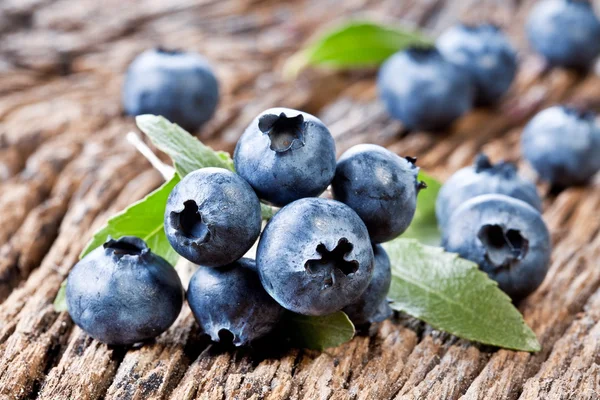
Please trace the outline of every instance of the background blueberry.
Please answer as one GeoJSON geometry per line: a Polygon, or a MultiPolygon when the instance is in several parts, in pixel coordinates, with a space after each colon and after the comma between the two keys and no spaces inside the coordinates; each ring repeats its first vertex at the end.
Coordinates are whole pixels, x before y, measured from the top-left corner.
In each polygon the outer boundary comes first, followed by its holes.
{"type": "Polygon", "coordinates": [[[238,175],[228,170],[220,168],[203,168],[187,175],[174,188],[169,196],[166,207],[164,227],[168,240],[177,253],[196,264],[211,266],[221,266],[229,264],[242,257],[252,246],[260,234],[261,220],[260,202],[250,186],[238,175]]]}
{"type": "Polygon", "coordinates": [[[223,341],[227,342],[231,341],[235,346],[240,346],[259,338],[270,332],[282,316],[284,309],[268,295],[262,286],[258,276],[254,260],[243,258],[219,269],[199,266],[191,279],[187,293],[188,302],[202,332],[210,336],[213,341],[218,342],[223,341]]]}
{"type": "Polygon", "coordinates": [[[102,246],[94,250],[76,264],[68,276],[66,291],[67,304],[70,316],[77,325],[92,337],[102,342],[113,345],[127,345],[153,338],[159,335],[169,328],[178,316],[183,303],[184,293],[180,280],[175,270],[167,261],[152,253],[143,240],[135,237],[123,237],[117,240],[110,239],[102,246]]]}
{"type": "Polygon", "coordinates": [[[267,292],[283,307],[294,312],[307,315],[326,315],[340,310],[357,299],[366,289],[372,277],[374,260],[373,252],[366,226],[354,211],[342,203],[336,201],[319,198],[306,198],[294,202],[281,209],[268,223],[260,239],[257,251],[257,264],[261,281],[267,292]]]}
{"type": "Polygon", "coordinates": [[[190,131],[194,131],[211,118],[215,111],[219,97],[218,82],[208,62],[198,54],[164,50],[160,48],[146,51],[136,57],[129,67],[125,78],[122,95],[125,111],[130,115],[151,114],[160,115],[190,131]]]}
{"type": "Polygon", "coordinates": [[[536,289],[542,282],[547,272],[551,250],[550,236],[547,228],[539,212],[525,202],[504,195],[490,194],[476,197],[469,200],[459,207],[449,220],[447,228],[443,233],[443,247],[450,252],[456,252],[462,257],[477,263],[482,270],[498,283],[500,288],[516,301],[525,297],[536,289]]]}
{"type": "Polygon", "coordinates": [[[578,68],[588,68],[600,52],[600,22],[594,13],[593,7],[588,0],[544,0],[536,4],[532,9],[526,23],[526,30],[529,41],[534,50],[541,54],[553,65],[578,68]]]}
{"type": "Polygon", "coordinates": [[[253,120],[239,140],[234,153],[234,161],[236,170],[254,189],[260,198],[277,206],[283,206],[302,197],[314,197],[320,195],[332,181],[335,170],[335,143],[328,129],[319,119],[307,113],[285,108],[273,108],[265,111],[253,120]]]}
{"type": "Polygon", "coordinates": [[[419,170],[414,164],[414,159],[405,159],[380,146],[369,144],[361,144],[351,148],[340,157],[337,165],[335,177],[332,183],[333,195],[335,199],[348,205],[361,217],[368,229],[371,240],[376,243],[388,241],[403,233],[409,226],[414,216],[418,191],[424,186],[416,180],[419,170]]]}
{"type": "Polygon", "coordinates": [[[378,91],[381,98],[391,116],[402,121],[405,126],[410,129],[434,130],[446,128],[459,117],[471,109],[473,101],[473,85],[467,73],[448,61],[434,48],[410,48],[392,55],[382,66],[378,75],[378,91]]]}
{"type": "Polygon", "coordinates": [[[436,202],[436,214],[439,226],[443,230],[454,211],[467,200],[483,194],[503,194],[526,202],[541,212],[542,206],[535,184],[519,176],[515,165],[511,163],[502,161],[493,165],[485,154],[479,154],[476,159],[474,165],[460,169],[445,182],[438,195],[436,202]]]}
{"type": "Polygon", "coordinates": [[[554,106],[540,112],[526,125],[521,138],[521,148],[523,155],[539,174],[541,178],[559,187],[565,187],[585,183],[591,179],[600,168],[600,128],[596,122],[596,116],[590,112],[584,112],[576,109],[563,106],[554,106]]]}
{"type": "Polygon", "coordinates": [[[392,278],[391,267],[389,257],[381,245],[373,245],[374,257],[374,270],[372,279],[367,288],[359,298],[350,305],[345,307],[343,310],[355,325],[359,326],[371,323],[380,322],[391,317],[393,312],[389,305],[387,298],[392,278]]]}
{"type": "Polygon", "coordinates": [[[476,102],[484,105],[493,103],[499,100],[504,93],[509,89],[517,71],[517,58],[515,50],[501,30],[493,24],[469,25],[460,24],[451,28],[441,35],[436,43],[439,50],[446,59],[469,73],[475,85],[476,102]]]}

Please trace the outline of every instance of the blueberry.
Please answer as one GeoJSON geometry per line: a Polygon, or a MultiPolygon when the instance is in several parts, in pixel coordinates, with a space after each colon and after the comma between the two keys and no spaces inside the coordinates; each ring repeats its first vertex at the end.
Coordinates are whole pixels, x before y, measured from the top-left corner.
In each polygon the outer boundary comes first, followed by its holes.
{"type": "Polygon", "coordinates": [[[218,82],[208,62],[198,54],[164,50],[160,48],[146,51],[136,57],[129,67],[125,78],[122,95],[125,110],[128,115],[152,114],[161,115],[188,130],[193,131],[197,129],[211,118],[215,111],[219,97],[218,82]]]}
{"type": "Polygon", "coordinates": [[[462,168],[452,175],[441,188],[436,201],[436,214],[439,226],[443,230],[454,211],[467,200],[483,194],[501,194],[516,198],[529,204],[539,211],[542,211],[542,204],[535,185],[531,182],[519,176],[515,165],[508,162],[500,162],[493,165],[485,154],[479,154],[473,166],[462,168]]]}
{"type": "Polygon", "coordinates": [[[443,246],[447,251],[457,253],[462,257],[477,263],[481,269],[497,282],[500,288],[516,301],[525,297],[536,289],[542,282],[548,270],[551,248],[549,232],[539,212],[523,201],[499,194],[489,194],[472,198],[459,207],[449,220],[447,228],[443,233],[443,246]]]}
{"type": "Polygon", "coordinates": [[[243,258],[220,268],[199,267],[191,279],[187,293],[187,299],[191,309],[203,333],[209,335],[214,342],[231,342],[236,346],[244,345],[263,336],[271,331],[282,316],[284,309],[268,295],[262,286],[258,276],[254,260],[243,258]]]}
{"type": "Polygon", "coordinates": [[[371,240],[376,243],[388,241],[403,233],[409,226],[414,216],[418,191],[424,186],[416,180],[419,170],[414,164],[415,158],[403,158],[380,146],[369,144],[361,144],[353,147],[344,153],[340,158],[337,165],[335,177],[332,183],[333,198],[348,205],[361,217],[368,229],[371,240]]]}
{"type": "Polygon", "coordinates": [[[250,186],[238,175],[228,170],[220,168],[203,168],[187,175],[174,188],[169,196],[166,207],[164,227],[169,242],[178,254],[197,264],[209,266],[222,266],[232,263],[244,255],[252,246],[259,236],[261,227],[261,217],[260,202],[250,186]]]}
{"type": "Polygon", "coordinates": [[[261,281],[267,292],[283,307],[294,312],[307,315],[326,315],[340,310],[357,299],[366,289],[372,277],[374,260],[373,252],[366,226],[352,209],[340,202],[319,198],[305,198],[294,202],[281,209],[268,223],[260,239],[257,251],[257,264],[261,281]]]}
{"type": "Polygon", "coordinates": [[[367,288],[359,298],[350,305],[345,307],[343,310],[355,325],[359,326],[371,323],[380,322],[391,317],[393,313],[386,298],[390,287],[392,278],[390,260],[382,246],[378,245],[373,245],[374,257],[374,270],[372,279],[367,288]]]}
{"type": "Polygon", "coordinates": [[[234,160],[236,170],[253,188],[261,199],[281,207],[299,198],[319,196],[330,184],[335,172],[335,144],[330,132],[320,120],[310,114],[286,108],[274,108],[265,111],[253,120],[240,139],[235,149],[234,160]]]}
{"type": "Polygon", "coordinates": [[[473,85],[467,73],[445,59],[436,48],[409,48],[392,56],[384,63],[379,72],[378,79],[378,91],[381,98],[391,116],[402,121],[405,126],[410,129],[435,130],[446,128],[459,117],[471,109],[473,101],[473,85]]]}
{"type": "Polygon", "coordinates": [[[600,52],[600,22],[594,13],[593,7],[588,0],[545,0],[539,2],[533,7],[526,23],[526,30],[529,41],[534,50],[546,58],[551,65],[583,69],[588,68],[600,52]]]}
{"type": "Polygon", "coordinates": [[[521,147],[523,155],[539,174],[541,178],[552,183],[557,187],[565,187],[587,183],[600,168],[600,128],[595,120],[596,116],[590,112],[584,112],[573,108],[562,106],[554,106],[540,112],[526,125],[521,138],[521,147]]]}
{"type": "Polygon", "coordinates": [[[497,101],[509,88],[517,72],[517,57],[514,49],[501,30],[493,24],[469,25],[460,24],[451,28],[441,35],[437,41],[437,47],[446,59],[466,71],[474,82],[476,102],[483,105],[491,104],[497,101]]]}
{"type": "Polygon", "coordinates": [[[66,291],[67,306],[71,317],[78,326],[93,338],[111,345],[128,345],[156,337],[168,329],[179,315],[184,299],[184,291],[180,280],[174,268],[161,257],[152,253],[143,240],[135,237],[123,237],[117,240],[110,239],[102,246],[94,250],[76,264],[68,276],[66,291]]]}

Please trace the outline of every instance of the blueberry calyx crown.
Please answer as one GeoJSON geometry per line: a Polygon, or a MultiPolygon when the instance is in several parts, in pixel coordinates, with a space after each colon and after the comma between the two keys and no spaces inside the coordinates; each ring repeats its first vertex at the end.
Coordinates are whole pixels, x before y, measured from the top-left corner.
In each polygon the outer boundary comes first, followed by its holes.
{"type": "Polygon", "coordinates": [[[342,237],[338,242],[336,246],[331,250],[327,249],[326,245],[321,243],[316,247],[316,251],[321,255],[321,259],[311,259],[305,262],[305,266],[306,270],[309,274],[328,275],[325,279],[324,284],[324,289],[335,285],[335,273],[337,269],[347,276],[358,271],[360,263],[356,260],[347,261],[346,257],[353,249],[354,245],[347,240],[349,239],[342,237]]]}
{"type": "Polygon", "coordinates": [[[566,115],[572,116],[580,120],[593,121],[596,117],[594,112],[578,106],[572,105],[562,105],[561,107],[563,111],[566,115]]]}
{"type": "MultiPolygon", "coordinates": [[[[417,180],[416,185],[417,192],[421,192],[420,191],[427,188],[428,187],[425,181],[418,181],[417,180]]],[[[406,159],[412,166],[416,168],[417,157],[405,156],[404,159],[406,159]]]]}
{"type": "Polygon", "coordinates": [[[525,257],[528,251],[529,246],[529,242],[526,238],[522,236],[520,230],[508,229],[502,226],[493,224],[488,224],[481,227],[477,236],[486,250],[485,257],[491,264],[498,268],[508,268],[517,263],[525,257]]]}
{"type": "Polygon", "coordinates": [[[118,239],[114,239],[109,237],[107,241],[103,244],[106,254],[111,255],[119,259],[126,256],[140,257],[150,252],[150,250],[145,242],[139,238],[131,236],[125,236],[118,239]]]}
{"type": "Polygon", "coordinates": [[[510,162],[503,161],[493,164],[485,154],[479,153],[476,158],[474,164],[475,172],[478,173],[487,172],[491,174],[500,174],[507,178],[513,178],[517,171],[516,165],[510,162]]]}
{"type": "Polygon", "coordinates": [[[405,51],[412,58],[416,61],[428,61],[432,57],[441,57],[441,55],[436,47],[431,45],[421,44],[417,44],[408,47],[405,51]]]}
{"type": "Polygon", "coordinates": [[[288,117],[282,112],[279,116],[272,114],[266,114],[260,117],[258,123],[258,127],[261,132],[268,134],[270,141],[270,149],[278,153],[285,152],[292,149],[296,149],[304,146],[304,118],[302,114],[292,117],[288,117]]]}
{"type": "Polygon", "coordinates": [[[169,222],[172,228],[176,230],[180,235],[189,241],[189,244],[199,245],[208,241],[211,233],[200,212],[199,213],[199,208],[195,201],[191,200],[188,200],[183,203],[183,208],[179,211],[172,211],[169,217],[169,222]]]}
{"type": "Polygon", "coordinates": [[[158,53],[168,55],[178,55],[183,53],[183,51],[179,49],[172,49],[161,46],[159,46],[155,48],[155,51],[158,53]]]}

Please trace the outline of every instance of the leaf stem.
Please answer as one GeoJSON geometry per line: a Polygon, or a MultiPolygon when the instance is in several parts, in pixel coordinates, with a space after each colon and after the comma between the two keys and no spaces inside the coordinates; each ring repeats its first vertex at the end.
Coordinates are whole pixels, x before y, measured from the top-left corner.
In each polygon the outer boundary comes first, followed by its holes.
{"type": "Polygon", "coordinates": [[[150,163],[163,177],[165,181],[169,181],[173,177],[175,173],[175,169],[172,167],[162,162],[156,155],[142,140],[135,132],[129,132],[126,136],[127,141],[135,147],[150,163]]]}

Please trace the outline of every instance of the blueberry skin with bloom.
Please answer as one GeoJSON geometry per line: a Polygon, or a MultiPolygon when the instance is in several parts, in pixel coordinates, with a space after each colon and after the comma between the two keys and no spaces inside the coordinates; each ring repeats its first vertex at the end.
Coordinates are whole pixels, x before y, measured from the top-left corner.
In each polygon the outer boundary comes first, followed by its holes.
{"type": "Polygon", "coordinates": [[[267,294],[260,281],[254,260],[243,258],[228,265],[218,268],[199,266],[191,279],[187,293],[187,299],[193,314],[203,333],[207,334],[215,342],[230,341],[236,346],[241,346],[253,341],[269,333],[275,326],[283,315],[284,309],[267,294]]]}
{"type": "Polygon", "coordinates": [[[68,276],[66,291],[66,297],[69,314],[75,323],[84,331],[93,338],[110,345],[128,345],[154,338],[168,329],[179,315],[184,299],[184,291],[180,280],[175,270],[166,260],[151,252],[144,241],[138,238],[126,236],[116,240],[110,239],[102,246],[91,252],[76,264],[68,276]]]}
{"type": "Polygon", "coordinates": [[[440,52],[447,60],[461,68],[469,74],[475,85],[475,100],[477,104],[485,105],[497,102],[507,91],[511,85],[516,74],[518,64],[516,52],[504,34],[497,26],[490,24],[484,24],[473,26],[460,24],[451,28],[441,35],[436,43],[440,52]]]}
{"type": "Polygon", "coordinates": [[[126,113],[130,115],[151,114],[160,115],[190,131],[195,131],[213,116],[219,100],[219,89],[217,80],[212,69],[206,60],[198,54],[175,51],[170,51],[158,48],[146,51],[136,57],[129,67],[126,74],[122,94],[122,99],[126,113]]]}
{"type": "Polygon", "coordinates": [[[326,315],[340,310],[357,299],[366,289],[372,277],[374,265],[374,255],[366,226],[352,209],[340,202],[319,198],[303,198],[283,207],[267,224],[260,239],[257,251],[257,265],[261,281],[265,289],[282,307],[297,313],[307,315],[326,315]]]}
{"type": "Polygon", "coordinates": [[[439,227],[444,230],[453,212],[467,200],[485,194],[503,194],[524,201],[541,212],[542,208],[542,203],[534,183],[518,176],[516,164],[502,161],[493,165],[485,154],[479,154],[476,158],[474,165],[460,169],[449,178],[441,188],[436,201],[436,214],[439,227]]]}
{"type": "Polygon", "coordinates": [[[242,257],[252,246],[260,234],[261,224],[261,215],[260,202],[251,187],[238,175],[228,170],[220,168],[203,168],[188,174],[173,189],[168,199],[165,213],[164,226],[167,238],[175,251],[183,257],[196,264],[215,267],[227,265],[242,257]]]}
{"type": "Polygon", "coordinates": [[[261,199],[277,206],[283,206],[301,198],[319,196],[330,184],[335,172],[336,160],[335,143],[327,127],[317,118],[307,113],[285,108],[273,108],[265,111],[255,118],[247,128],[238,142],[234,154],[234,162],[236,170],[253,188],[261,199]]]}
{"type": "Polygon", "coordinates": [[[583,184],[589,181],[600,169],[600,127],[596,122],[596,116],[591,112],[586,112],[563,106],[554,106],[540,112],[526,125],[521,138],[521,148],[524,156],[537,172],[542,179],[551,183],[558,187],[565,187],[583,184]]]}
{"type": "Polygon", "coordinates": [[[551,251],[551,246],[549,232],[539,212],[523,201],[499,194],[488,194],[479,196],[469,200],[457,209],[450,219],[447,228],[443,233],[442,244],[447,251],[457,253],[462,257],[475,262],[489,277],[497,282],[500,288],[515,301],[522,299],[535,290],[542,282],[547,272],[551,251]]]}
{"type": "Polygon", "coordinates": [[[336,174],[332,183],[333,198],[350,206],[361,217],[368,229],[372,242],[379,243],[391,240],[405,231],[412,221],[416,208],[417,193],[425,186],[417,181],[419,168],[414,165],[415,159],[411,158],[403,158],[380,146],[369,144],[360,144],[349,149],[339,158],[336,170],[336,174]]]}
{"type": "Polygon", "coordinates": [[[410,48],[393,55],[384,63],[379,72],[377,85],[380,97],[392,117],[401,121],[408,129],[431,130],[437,130],[446,128],[458,118],[472,108],[474,92],[473,84],[467,73],[445,59],[436,48],[410,48]]]}
{"type": "Polygon", "coordinates": [[[581,69],[590,67],[595,58],[600,54],[600,22],[594,13],[593,7],[588,0],[545,0],[539,2],[533,7],[526,23],[526,30],[529,41],[534,50],[546,58],[549,63],[553,65],[581,69]]]}
{"type": "Polygon", "coordinates": [[[387,297],[391,284],[392,277],[390,260],[387,254],[381,245],[373,245],[374,257],[374,270],[373,275],[368,287],[358,299],[350,305],[343,309],[355,326],[360,326],[372,323],[381,322],[391,317],[393,312],[389,305],[387,297]]]}

